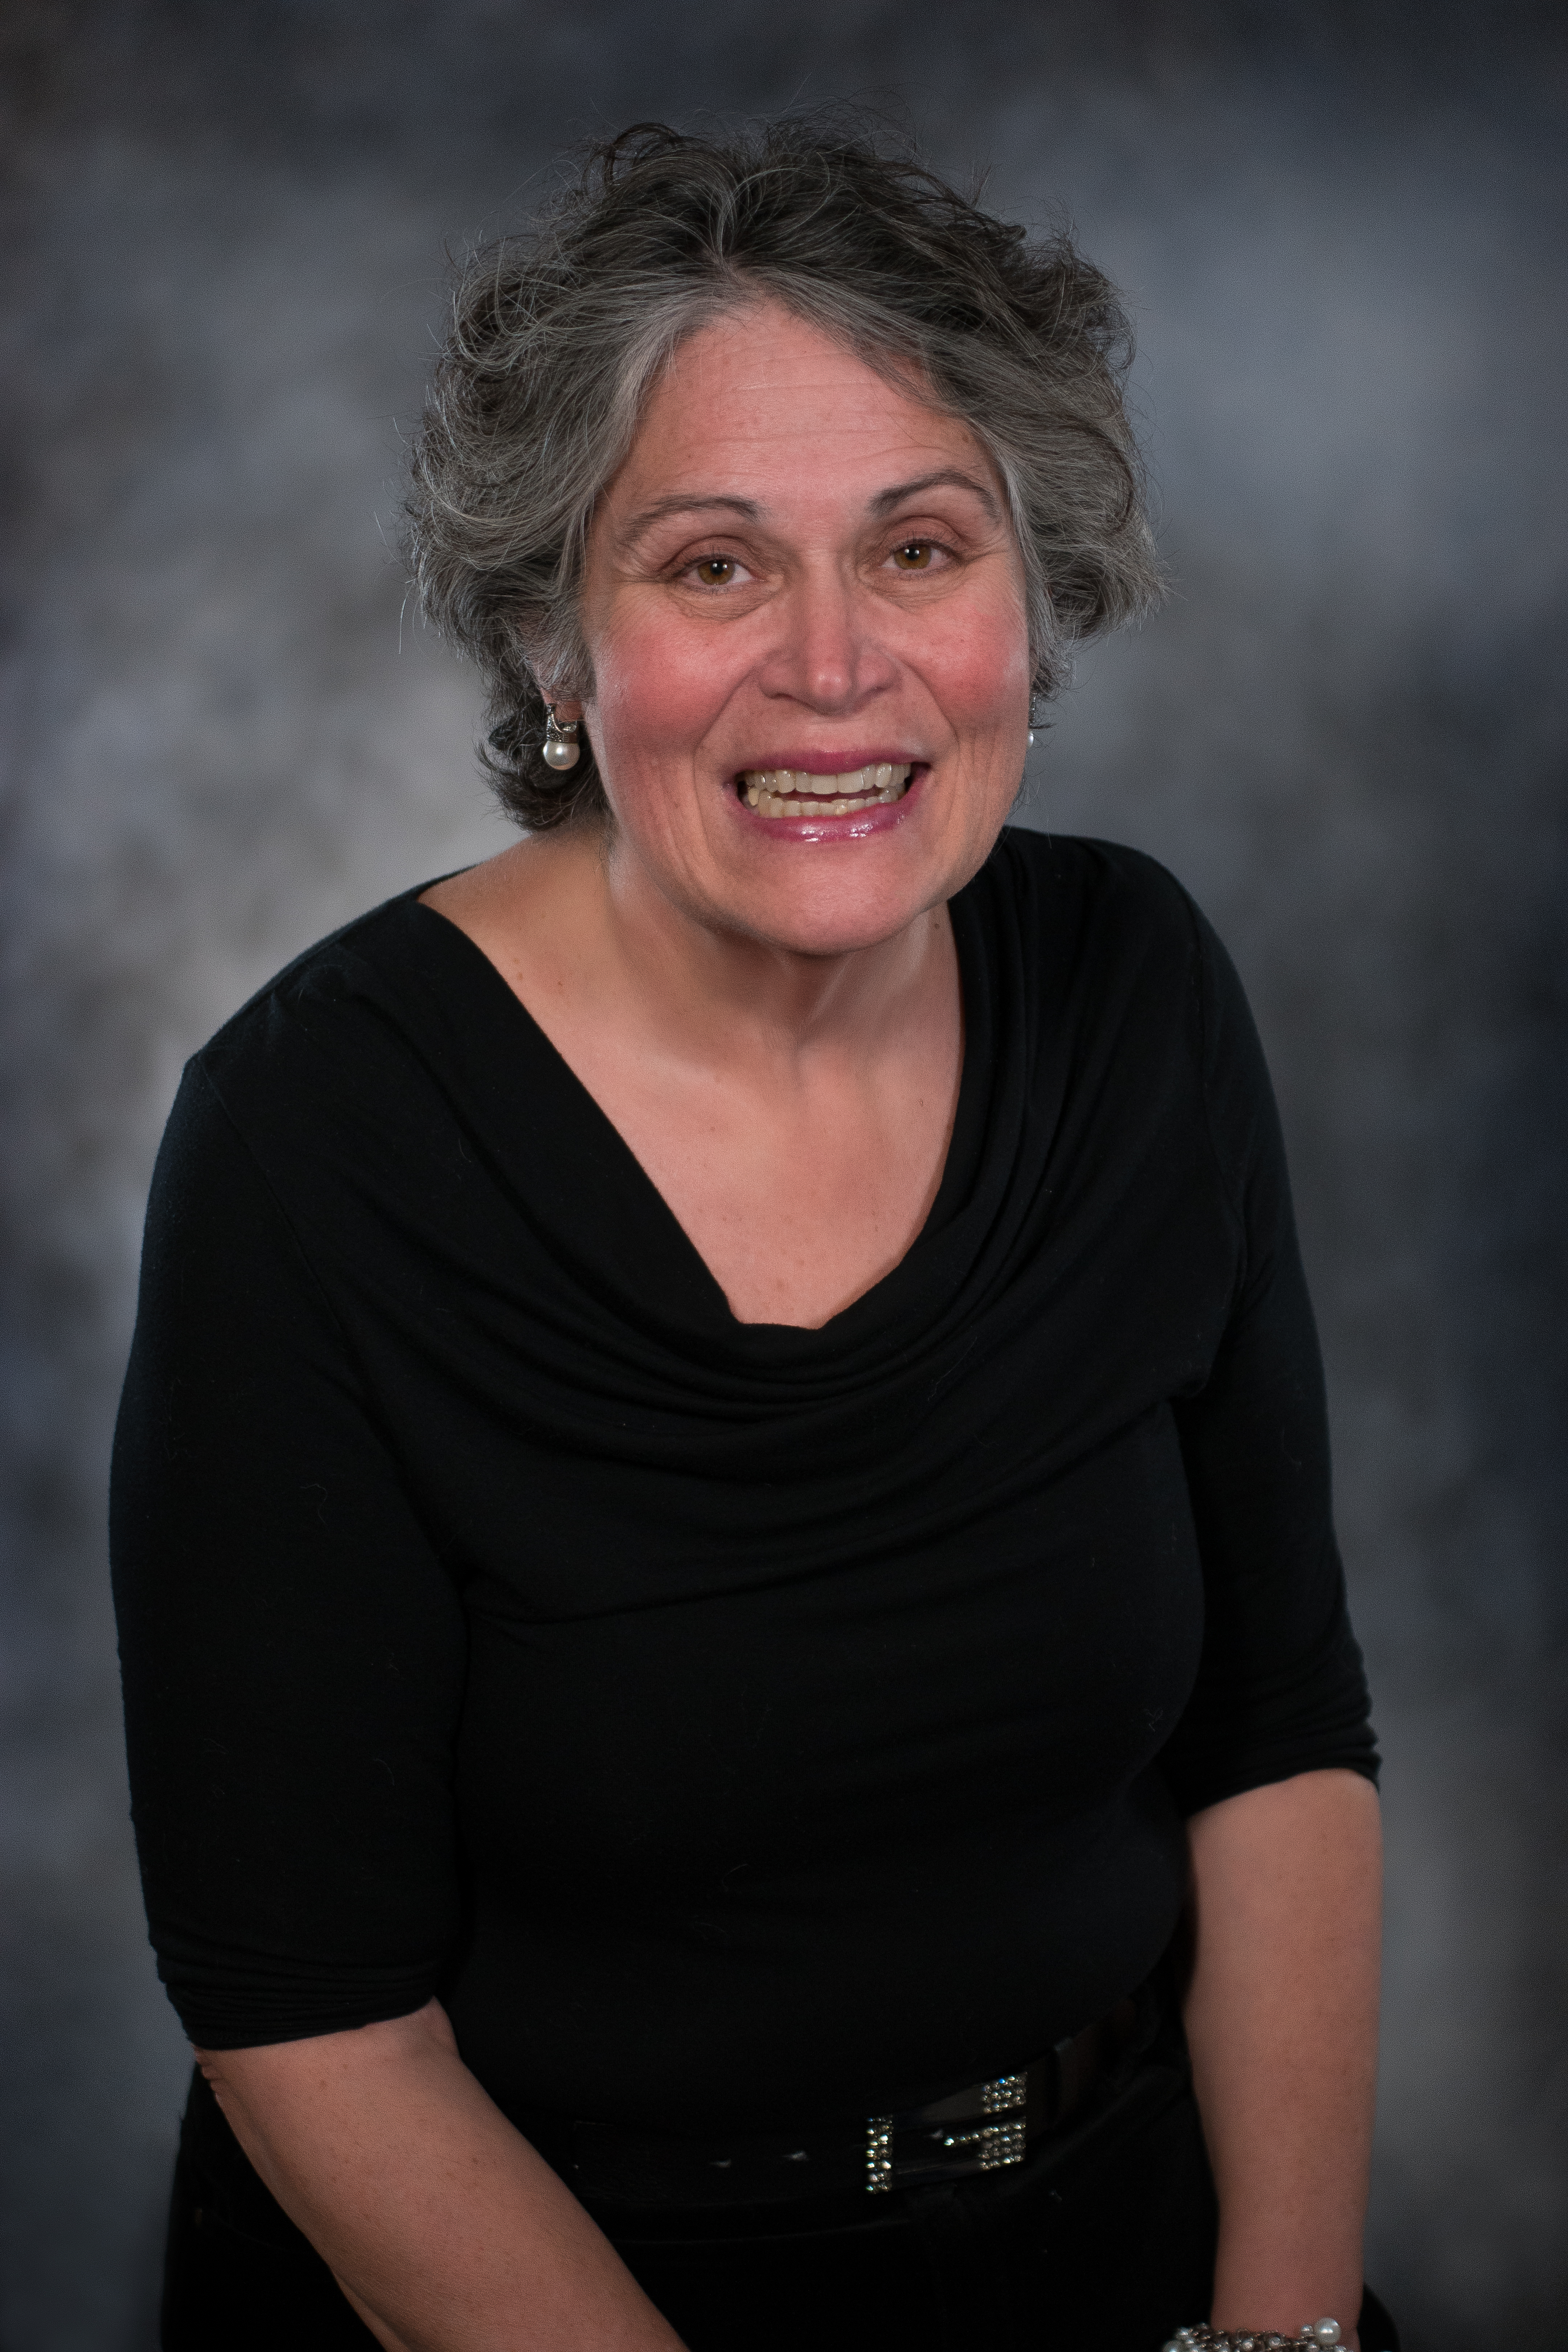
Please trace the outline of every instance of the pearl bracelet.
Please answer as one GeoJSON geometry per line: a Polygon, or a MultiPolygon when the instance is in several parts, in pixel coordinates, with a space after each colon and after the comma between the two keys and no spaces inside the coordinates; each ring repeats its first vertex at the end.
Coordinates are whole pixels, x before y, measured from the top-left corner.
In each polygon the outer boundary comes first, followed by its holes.
{"type": "Polygon", "coordinates": [[[1339,2347],[1342,2344],[1342,2331],[1338,2321],[1325,2317],[1315,2323],[1305,2323],[1296,2336],[1288,2337],[1272,2331],[1214,2331],[1205,2324],[1180,2328],[1163,2348],[1163,2352],[1294,2352],[1294,2347],[1339,2347]]]}

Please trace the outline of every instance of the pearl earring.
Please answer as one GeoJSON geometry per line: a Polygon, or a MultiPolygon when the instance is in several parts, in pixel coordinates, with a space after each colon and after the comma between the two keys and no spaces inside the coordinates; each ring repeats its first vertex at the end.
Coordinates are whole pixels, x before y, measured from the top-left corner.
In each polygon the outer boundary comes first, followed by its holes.
{"type": "Polygon", "coordinates": [[[545,762],[557,771],[567,771],[576,764],[580,757],[580,746],[576,740],[580,721],[557,723],[554,706],[547,705],[547,725],[542,751],[545,762]]]}

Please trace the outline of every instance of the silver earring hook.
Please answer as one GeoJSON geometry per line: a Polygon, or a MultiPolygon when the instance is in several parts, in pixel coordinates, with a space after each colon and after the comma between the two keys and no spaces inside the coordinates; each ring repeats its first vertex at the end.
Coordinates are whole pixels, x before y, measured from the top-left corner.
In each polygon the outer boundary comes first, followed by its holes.
{"type": "Polygon", "coordinates": [[[547,704],[546,735],[542,751],[546,763],[556,771],[567,771],[576,764],[581,755],[577,737],[581,721],[558,722],[555,716],[555,705],[547,704]]]}

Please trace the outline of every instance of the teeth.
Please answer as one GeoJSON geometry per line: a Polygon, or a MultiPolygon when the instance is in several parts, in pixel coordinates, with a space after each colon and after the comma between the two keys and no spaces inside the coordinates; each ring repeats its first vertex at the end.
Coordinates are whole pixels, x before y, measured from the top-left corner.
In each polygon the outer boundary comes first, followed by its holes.
{"type": "Polygon", "coordinates": [[[876,804],[891,803],[903,796],[911,771],[910,763],[882,762],[826,777],[801,771],[744,771],[741,779],[747,803],[765,817],[845,815],[876,804]]]}

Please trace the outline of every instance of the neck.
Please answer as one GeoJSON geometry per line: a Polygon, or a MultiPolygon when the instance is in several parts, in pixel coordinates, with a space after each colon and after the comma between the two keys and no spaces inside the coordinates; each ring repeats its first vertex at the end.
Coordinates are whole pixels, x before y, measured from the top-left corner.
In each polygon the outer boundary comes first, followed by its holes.
{"type": "Polygon", "coordinates": [[[540,908],[558,907],[563,919],[556,933],[557,955],[570,959],[573,989],[616,1007],[649,1042],[714,1068],[742,1067],[826,1054],[852,1058],[875,1050],[904,1020],[921,1017],[931,994],[951,985],[953,949],[945,903],[928,908],[888,940],[838,952],[801,950],[716,923],[662,892],[611,831],[597,829],[525,846],[545,854],[553,873],[541,872],[540,908]]]}

